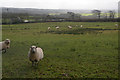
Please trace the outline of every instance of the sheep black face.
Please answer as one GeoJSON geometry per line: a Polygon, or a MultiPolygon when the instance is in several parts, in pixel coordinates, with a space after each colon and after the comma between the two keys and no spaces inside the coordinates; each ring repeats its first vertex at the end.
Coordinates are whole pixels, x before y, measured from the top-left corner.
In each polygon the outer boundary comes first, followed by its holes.
{"type": "Polygon", "coordinates": [[[36,52],[36,48],[38,47],[35,46],[31,46],[31,52],[34,53],[36,52]]]}
{"type": "Polygon", "coordinates": [[[5,44],[8,44],[6,45],[10,44],[10,40],[8,39],[6,39],[5,42],[5,44]]]}
{"type": "Polygon", "coordinates": [[[7,39],[3,42],[6,44],[6,48],[7,50],[10,46],[9,47],[10,43],[10,41],[11,40],[7,39]]]}

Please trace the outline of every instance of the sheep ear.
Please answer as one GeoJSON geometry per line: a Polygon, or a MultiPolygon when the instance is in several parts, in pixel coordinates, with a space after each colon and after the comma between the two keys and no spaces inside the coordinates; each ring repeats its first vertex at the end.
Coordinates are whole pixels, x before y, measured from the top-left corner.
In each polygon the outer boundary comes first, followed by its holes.
{"type": "Polygon", "coordinates": [[[37,46],[36,47],[37,49],[37,46]]]}

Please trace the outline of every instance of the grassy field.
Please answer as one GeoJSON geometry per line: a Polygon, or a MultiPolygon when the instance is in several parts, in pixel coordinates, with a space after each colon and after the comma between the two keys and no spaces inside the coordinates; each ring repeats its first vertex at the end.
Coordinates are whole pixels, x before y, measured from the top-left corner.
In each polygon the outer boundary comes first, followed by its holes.
{"type": "Polygon", "coordinates": [[[118,30],[114,30],[118,28],[115,27],[116,22],[64,22],[49,22],[47,23],[38,23],[18,24],[13,25],[7,26],[9,25],[3,25],[3,40],[7,39],[8,37],[11,41],[11,45],[10,49],[7,50],[7,53],[2,55],[3,57],[3,64],[2,68],[3,72],[3,78],[118,78],[118,30]],[[29,48],[31,45],[35,45],[41,47],[43,50],[45,55],[43,60],[41,61],[37,67],[32,67],[32,65],[28,58],[28,52],[29,48]],[[56,25],[60,26],[60,30],[56,30],[54,26],[56,26],[56,25]],[[67,26],[69,25],[73,26],[73,28],[68,30],[67,26]],[[51,27],[50,31],[47,30],[47,27],[51,27]],[[79,27],[82,23],[83,27],[83,28],[79,27]],[[77,27],[75,26],[78,25],[77,27]]]}

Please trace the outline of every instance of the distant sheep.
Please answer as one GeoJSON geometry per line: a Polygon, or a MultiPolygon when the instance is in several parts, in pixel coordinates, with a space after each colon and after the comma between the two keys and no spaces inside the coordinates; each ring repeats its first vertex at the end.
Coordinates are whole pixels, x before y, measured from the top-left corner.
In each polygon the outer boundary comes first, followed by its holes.
{"type": "Polygon", "coordinates": [[[61,27],[57,26],[56,29],[59,29],[61,27]]]}
{"type": "Polygon", "coordinates": [[[115,27],[118,27],[118,24],[115,24],[115,27]]]}
{"type": "Polygon", "coordinates": [[[48,27],[48,30],[50,30],[50,27],[48,27]]]}
{"type": "Polygon", "coordinates": [[[0,42],[0,51],[4,51],[4,53],[6,53],[6,49],[10,48],[10,41],[11,40],[7,39],[4,41],[0,42]]]}
{"type": "Polygon", "coordinates": [[[83,25],[79,26],[82,27],[83,27],[83,25]]]}
{"type": "Polygon", "coordinates": [[[28,54],[29,59],[32,63],[32,67],[34,65],[38,65],[39,60],[42,60],[43,56],[44,58],[43,50],[40,48],[35,46],[31,46],[29,51],[28,54]]]}
{"type": "Polygon", "coordinates": [[[69,29],[72,29],[72,26],[68,26],[69,29]]]}

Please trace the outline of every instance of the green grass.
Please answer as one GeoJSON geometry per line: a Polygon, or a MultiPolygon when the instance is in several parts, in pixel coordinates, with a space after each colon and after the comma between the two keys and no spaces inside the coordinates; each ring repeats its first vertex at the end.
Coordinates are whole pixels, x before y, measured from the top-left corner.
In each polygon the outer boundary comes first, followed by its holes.
{"type": "MultiPolygon", "coordinates": [[[[92,13],[83,13],[80,15],[85,16],[90,16],[94,14],[92,13]]],[[[109,15],[109,13],[101,13],[101,16],[105,16],[106,14],[109,15]]],[[[115,17],[118,17],[118,13],[115,13],[115,17]]]]}
{"type": "Polygon", "coordinates": [[[90,16],[94,14],[91,13],[87,14],[89,13],[83,13],[80,15],[85,16],[90,16]]]}
{"type": "Polygon", "coordinates": [[[10,27],[7,25],[3,25],[3,40],[7,38],[11,39],[11,45],[10,49],[8,49],[6,54],[3,54],[3,67],[2,65],[3,73],[3,78],[109,78],[118,78],[118,30],[92,30],[90,31],[85,28],[89,28],[118,29],[114,26],[114,22],[108,23],[110,22],[95,22],[97,23],[90,22],[92,23],[86,22],[49,22],[47,23],[37,23],[19,24],[11,25],[10,27]],[[28,58],[28,52],[29,48],[31,45],[35,45],[41,47],[43,50],[45,55],[43,60],[38,63],[40,64],[36,67],[32,67],[32,65],[28,58]],[[72,25],[73,27],[74,28],[70,30],[65,26],[72,25]],[[54,26],[56,26],[56,25],[60,26],[60,30],[56,30],[54,26]],[[76,25],[81,26],[79,25],[83,24],[84,28],[76,27],[74,26],[76,25]],[[50,32],[46,28],[50,26],[52,28],[50,32]],[[97,27],[96,25],[101,25],[97,27]],[[85,34],[81,34],[81,32],[83,33],[85,34]],[[77,33],[79,34],[74,34],[77,33]]]}

